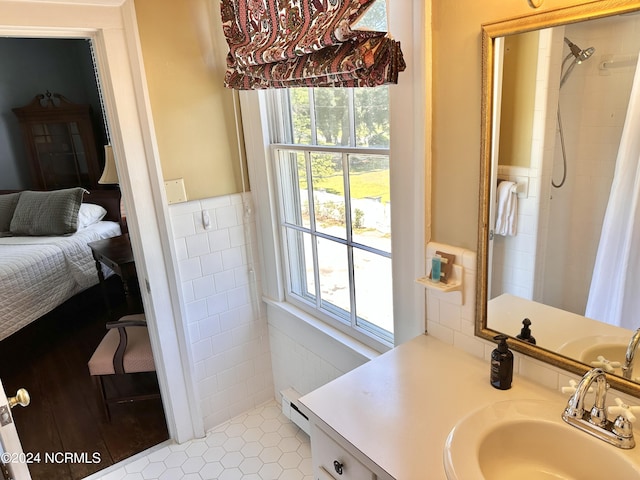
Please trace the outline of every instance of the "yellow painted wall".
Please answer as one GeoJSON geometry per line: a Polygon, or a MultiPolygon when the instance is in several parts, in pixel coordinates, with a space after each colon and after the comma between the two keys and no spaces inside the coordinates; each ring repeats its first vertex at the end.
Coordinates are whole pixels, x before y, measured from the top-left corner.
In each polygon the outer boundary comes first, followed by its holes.
{"type": "MultiPolygon", "coordinates": [[[[144,62],[164,179],[184,178],[189,199],[204,198],[241,191],[242,187],[233,120],[232,93],[221,85],[226,47],[219,31],[207,21],[211,13],[217,19],[218,11],[208,12],[219,4],[205,0],[135,0],[144,62]]],[[[432,240],[476,250],[480,156],[481,80],[481,24],[587,2],[560,0],[545,0],[539,9],[532,9],[526,0],[505,1],[501,0],[432,0],[433,61],[432,168],[432,192],[426,206],[431,208],[432,240]]]]}
{"type": "Polygon", "coordinates": [[[237,143],[234,122],[232,92],[223,86],[224,66],[226,46],[218,24],[210,22],[210,18],[219,21],[219,13],[208,9],[218,8],[218,3],[205,0],[134,0],[152,112],[164,180],[184,178],[188,199],[193,200],[240,192],[242,188],[237,143]]]}
{"type": "Polygon", "coordinates": [[[512,166],[529,167],[531,163],[531,153],[533,134],[533,122],[535,105],[536,79],[539,44],[539,32],[535,31],[511,36],[505,38],[503,79],[502,77],[502,94],[499,147],[499,164],[512,166]]]}
{"type": "Polygon", "coordinates": [[[480,172],[481,101],[481,25],[531,13],[591,2],[584,2],[561,0],[545,0],[539,9],[530,8],[527,0],[433,0],[433,87],[432,190],[431,201],[432,240],[476,250],[477,244],[479,176],[480,172]]]}

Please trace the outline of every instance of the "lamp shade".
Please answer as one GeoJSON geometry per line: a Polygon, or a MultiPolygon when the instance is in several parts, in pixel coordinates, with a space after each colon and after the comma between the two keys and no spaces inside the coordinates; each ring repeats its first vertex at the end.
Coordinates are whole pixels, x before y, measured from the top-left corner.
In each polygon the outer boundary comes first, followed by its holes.
{"type": "Polygon", "coordinates": [[[111,145],[105,145],[105,164],[104,169],[102,175],[98,181],[99,184],[117,184],[119,183],[113,150],[111,145]]]}

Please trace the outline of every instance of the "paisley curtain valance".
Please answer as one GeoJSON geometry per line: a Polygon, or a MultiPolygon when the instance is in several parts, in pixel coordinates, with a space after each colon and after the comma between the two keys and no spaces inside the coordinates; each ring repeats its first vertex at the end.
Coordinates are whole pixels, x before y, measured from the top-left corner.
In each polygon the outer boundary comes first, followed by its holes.
{"type": "Polygon", "coordinates": [[[376,0],[221,0],[221,12],[223,29],[229,48],[225,86],[236,89],[256,89],[307,86],[358,87],[397,83],[398,73],[404,70],[405,65],[399,43],[388,37],[387,32],[368,29],[359,29],[356,25],[376,0]]]}

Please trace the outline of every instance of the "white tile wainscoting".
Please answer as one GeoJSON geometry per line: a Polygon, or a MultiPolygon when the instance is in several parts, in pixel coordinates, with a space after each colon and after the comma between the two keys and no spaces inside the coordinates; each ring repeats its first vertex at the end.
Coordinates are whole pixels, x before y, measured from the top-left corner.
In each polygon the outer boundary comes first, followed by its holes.
{"type": "Polygon", "coordinates": [[[276,392],[291,387],[304,394],[367,361],[371,357],[336,340],[329,334],[299,320],[298,316],[272,302],[267,306],[262,300],[257,240],[256,236],[251,194],[234,194],[170,205],[169,209],[179,268],[179,273],[200,406],[206,431],[215,426],[276,396],[276,392]],[[208,212],[210,228],[204,229],[202,211],[208,212]]]}
{"type": "Polygon", "coordinates": [[[236,194],[170,205],[170,213],[187,325],[200,406],[206,431],[241,413],[274,398],[270,351],[265,308],[261,300],[256,250],[255,223],[252,212],[250,194],[236,194]],[[203,222],[203,211],[208,214],[210,227],[205,230],[203,222]]]}
{"type": "MultiPolygon", "coordinates": [[[[267,307],[261,299],[260,269],[250,194],[236,194],[171,205],[170,211],[189,336],[201,410],[206,431],[275,397],[278,391],[290,387],[303,394],[368,361],[367,355],[337,341],[329,334],[316,328],[275,304],[267,307]],[[202,221],[202,210],[209,212],[211,228],[205,231],[202,221]]],[[[460,349],[487,360],[495,344],[474,337],[476,264],[476,252],[456,247],[432,242],[427,245],[427,258],[431,258],[436,249],[455,254],[456,260],[464,269],[463,292],[444,293],[427,290],[426,332],[460,349]]],[[[516,353],[515,371],[555,390],[571,378],[560,369],[516,353]]]]}
{"type": "MultiPolygon", "coordinates": [[[[440,340],[477,357],[484,358],[489,366],[491,351],[495,348],[495,344],[474,336],[476,280],[477,274],[476,253],[466,249],[438,243],[430,242],[427,246],[427,258],[431,258],[437,249],[456,255],[455,263],[463,266],[464,271],[463,292],[462,299],[454,293],[443,293],[432,290],[427,290],[427,319],[426,326],[427,334],[434,336],[440,340]]],[[[564,371],[560,369],[523,355],[514,351],[514,372],[529,378],[545,386],[556,390],[562,386],[568,384],[568,378],[577,378],[573,376],[568,377],[564,371]]],[[[490,372],[487,368],[487,379],[490,372]]]]}
{"type": "MultiPolygon", "coordinates": [[[[427,334],[477,357],[485,359],[487,363],[487,380],[488,382],[490,355],[496,344],[474,336],[476,282],[477,275],[476,252],[439,243],[430,242],[427,246],[426,258],[429,259],[439,250],[456,255],[455,263],[462,265],[464,271],[463,294],[461,299],[457,292],[443,293],[433,290],[427,290],[427,317],[426,326],[427,334]]],[[[570,379],[579,380],[578,376],[569,373],[559,368],[514,351],[514,372],[555,391],[569,384],[570,379]]],[[[611,398],[619,397],[630,405],[638,405],[638,400],[616,391],[611,398]]]]}

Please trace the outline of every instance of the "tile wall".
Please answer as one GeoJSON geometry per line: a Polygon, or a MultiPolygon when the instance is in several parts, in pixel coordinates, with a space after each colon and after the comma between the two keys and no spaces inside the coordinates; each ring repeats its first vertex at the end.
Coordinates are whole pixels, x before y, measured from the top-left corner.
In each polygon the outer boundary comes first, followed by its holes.
{"type": "MultiPolygon", "coordinates": [[[[368,361],[372,355],[334,339],[333,334],[284,310],[279,305],[265,305],[260,299],[261,284],[254,273],[259,270],[250,195],[232,195],[171,205],[170,213],[182,287],[182,293],[200,406],[206,431],[277,396],[279,391],[291,387],[304,394],[368,361]],[[202,211],[208,211],[212,228],[203,229],[202,211]]],[[[462,292],[444,293],[427,289],[427,333],[472,355],[488,360],[494,344],[474,337],[476,264],[476,252],[443,244],[429,243],[427,249],[427,264],[437,249],[456,254],[456,263],[462,265],[464,278],[462,292]]],[[[515,372],[553,389],[567,384],[570,377],[559,369],[516,353],[515,372]]]]}
{"type": "MultiPolygon", "coordinates": [[[[464,270],[463,291],[461,295],[457,292],[443,293],[433,290],[427,289],[427,334],[477,357],[483,358],[489,363],[491,351],[496,347],[494,343],[481,339],[474,335],[476,276],[476,253],[472,251],[447,245],[432,242],[427,245],[427,259],[429,263],[436,250],[441,250],[456,255],[455,263],[462,265],[464,270]]],[[[527,377],[549,388],[556,389],[563,385],[567,385],[569,377],[562,370],[514,352],[514,372],[527,377]]]]}
{"type": "Polygon", "coordinates": [[[365,363],[376,354],[369,350],[347,345],[348,339],[339,341],[340,333],[331,331],[325,324],[296,312],[287,311],[284,306],[276,305],[268,305],[269,330],[275,391],[279,392],[287,388],[292,388],[302,395],[306,394],[351,370],[365,363]]]}
{"type": "MultiPolygon", "coordinates": [[[[427,334],[479,358],[483,358],[489,366],[491,352],[495,347],[495,343],[484,340],[474,336],[476,280],[477,275],[476,252],[439,243],[431,242],[427,246],[427,266],[437,250],[439,250],[456,255],[455,263],[463,266],[464,272],[463,289],[462,293],[458,292],[443,293],[435,290],[427,289],[427,319],[426,324],[427,334]]],[[[570,379],[579,380],[579,377],[551,365],[521,354],[514,351],[514,372],[555,391],[568,384],[570,379]]],[[[629,405],[638,405],[638,400],[616,391],[610,394],[611,398],[620,397],[629,405]]]]}
{"type": "Polygon", "coordinates": [[[170,205],[170,215],[182,289],[182,295],[199,399],[205,430],[210,429],[237,415],[274,398],[270,351],[265,308],[260,299],[260,284],[255,273],[258,269],[255,233],[255,222],[252,212],[250,194],[236,194],[170,205]],[[209,214],[210,228],[204,229],[203,212],[209,214]]]}

